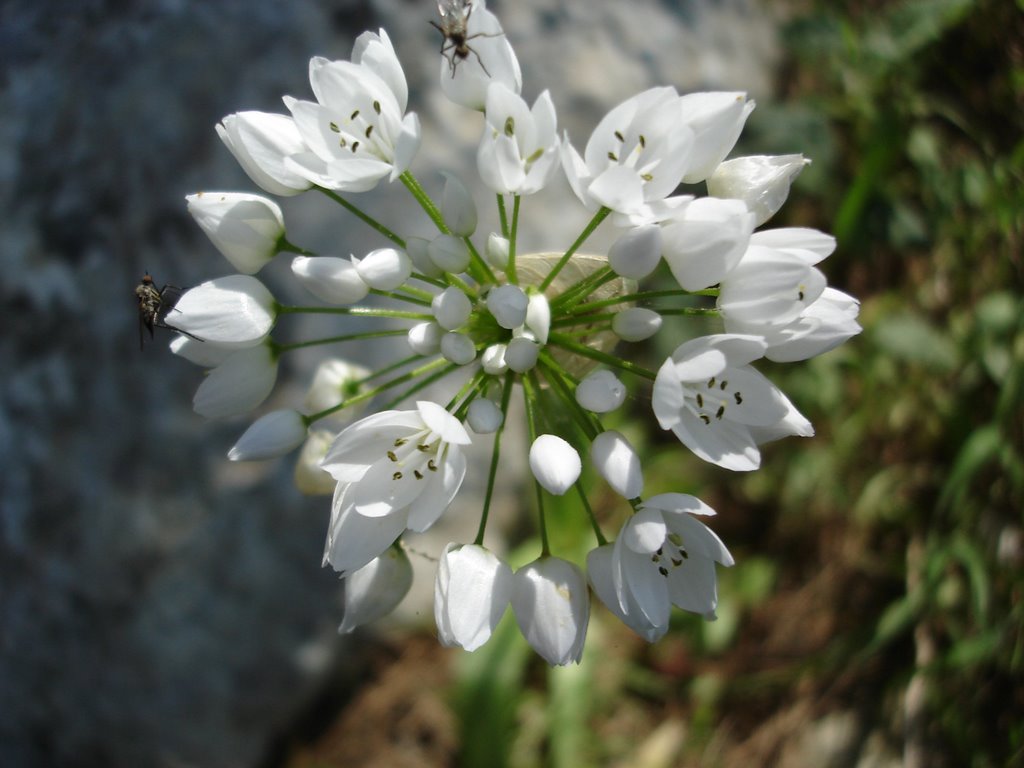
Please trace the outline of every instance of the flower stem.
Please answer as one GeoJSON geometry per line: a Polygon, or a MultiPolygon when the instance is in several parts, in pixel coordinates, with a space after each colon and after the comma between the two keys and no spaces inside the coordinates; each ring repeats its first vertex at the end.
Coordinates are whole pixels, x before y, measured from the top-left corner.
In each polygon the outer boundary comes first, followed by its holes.
{"type": "Polygon", "coordinates": [[[610,366],[650,380],[656,380],[656,373],[637,365],[579,343],[568,336],[560,333],[551,333],[549,337],[549,343],[574,353],[606,364],[610,366]]]}
{"type": "Polygon", "coordinates": [[[433,222],[440,232],[447,234],[452,234],[444,220],[440,211],[432,200],[410,171],[405,171],[399,177],[403,183],[433,222]]]}
{"type": "Polygon", "coordinates": [[[551,283],[568,262],[572,256],[593,232],[602,221],[610,214],[611,210],[606,207],[602,207],[594,216],[581,233],[577,239],[561,258],[552,270],[545,278],[539,286],[539,289],[543,292],[549,287],[551,283]]]}
{"type": "Polygon", "coordinates": [[[597,540],[599,546],[605,546],[608,542],[601,530],[595,515],[580,481],[575,484],[577,492],[586,511],[597,540]]]}
{"type": "MultiPolygon", "coordinates": [[[[529,439],[528,450],[537,439],[537,430],[535,409],[537,405],[536,382],[533,372],[522,377],[522,381],[529,439]]],[[[543,490],[535,478],[534,482],[537,498],[539,521],[539,530],[541,538],[542,548],[541,557],[549,556],[550,554],[543,499],[543,490]]]]}
{"type": "Polygon", "coordinates": [[[287,240],[286,236],[283,232],[275,246],[275,254],[282,253],[292,253],[304,256],[311,257],[318,256],[315,252],[309,251],[293,244],[287,240]]]}
{"type": "Polygon", "coordinates": [[[297,349],[320,345],[393,336],[402,336],[407,335],[407,331],[403,329],[393,329],[395,330],[373,331],[349,334],[318,339],[288,344],[281,344],[271,343],[274,354],[279,354],[297,349]]]}
{"type": "Polygon", "coordinates": [[[518,224],[521,198],[518,194],[513,196],[513,209],[511,225],[508,236],[509,242],[509,249],[508,264],[506,272],[510,283],[514,285],[518,285],[518,277],[516,267],[516,245],[518,229],[518,224]]]}
{"type": "Polygon", "coordinates": [[[504,427],[507,420],[514,377],[513,371],[507,371],[503,385],[501,407],[502,421],[495,432],[490,466],[480,523],[474,543],[482,546],[491,503],[499,460],[501,439],[504,427]]]}
{"type": "Polygon", "coordinates": [[[480,370],[467,380],[457,393],[449,401],[445,408],[459,419],[462,420],[469,405],[477,395],[487,374],[480,370]],[[462,399],[461,405],[460,403],[456,409],[456,404],[462,399]]]}
{"type": "Polygon", "coordinates": [[[321,192],[344,207],[371,227],[388,239],[400,247],[404,249],[406,245],[404,240],[385,226],[342,197],[334,191],[321,187],[315,187],[321,192]]]}
{"type": "MultiPolygon", "coordinates": [[[[586,325],[600,321],[614,318],[619,312],[604,312],[581,315],[576,315],[559,319],[552,322],[552,327],[566,327],[580,325],[586,325]]],[[[721,312],[715,308],[705,308],[686,307],[682,308],[652,308],[659,314],[663,316],[718,316],[721,312]]]]}
{"type": "MultiPolygon", "coordinates": [[[[402,301],[426,307],[432,306],[430,298],[409,295],[405,295],[391,291],[387,291],[375,289],[371,289],[370,294],[392,299],[398,301],[402,301]]],[[[431,295],[423,292],[427,296],[431,295]]]]}
{"type": "MultiPolygon", "coordinates": [[[[331,415],[343,409],[371,399],[378,394],[438,368],[448,361],[440,357],[434,360],[362,393],[343,401],[337,405],[303,417],[303,421],[307,427],[314,422],[331,415]]],[[[455,364],[450,364],[453,368],[455,364]]]]}
{"type": "Polygon", "coordinates": [[[356,316],[397,318],[423,320],[431,320],[435,318],[432,314],[382,308],[364,307],[310,307],[282,305],[278,304],[276,308],[277,312],[283,314],[334,314],[356,316]]]}
{"type": "Polygon", "coordinates": [[[509,226],[504,196],[500,193],[496,194],[502,238],[509,239],[509,226]]]}
{"type": "Polygon", "coordinates": [[[660,298],[700,296],[718,296],[718,289],[711,288],[698,291],[686,291],[681,289],[656,291],[644,291],[576,305],[566,311],[570,314],[580,314],[622,303],[655,299],[660,298]]]}
{"type": "Polygon", "coordinates": [[[470,252],[471,257],[470,274],[478,283],[496,283],[497,279],[489,264],[484,260],[469,237],[462,237],[466,245],[470,252]]]}
{"type": "Polygon", "coordinates": [[[590,295],[599,287],[615,279],[617,275],[609,267],[605,266],[579,281],[559,296],[553,303],[554,307],[560,311],[566,311],[590,295]]]}
{"type": "Polygon", "coordinates": [[[603,427],[597,417],[586,410],[577,402],[564,372],[558,364],[545,350],[540,357],[540,362],[546,379],[571,412],[578,423],[585,437],[591,441],[603,431],[603,427]]]}
{"type": "MultiPolygon", "coordinates": [[[[455,363],[449,363],[447,366],[435,372],[421,380],[397,397],[382,406],[380,410],[388,410],[392,409],[414,394],[422,390],[461,367],[455,363]]],[[[428,366],[432,368],[447,362],[444,358],[439,358],[431,363],[409,372],[412,374],[419,375],[419,373],[429,370],[428,366]]]]}

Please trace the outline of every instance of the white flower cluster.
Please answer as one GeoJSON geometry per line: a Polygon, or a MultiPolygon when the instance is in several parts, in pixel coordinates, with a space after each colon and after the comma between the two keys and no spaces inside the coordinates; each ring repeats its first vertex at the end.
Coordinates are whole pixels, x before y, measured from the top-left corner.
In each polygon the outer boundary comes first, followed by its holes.
{"type": "Polygon", "coordinates": [[[729,470],[757,469],[761,443],[788,435],[811,436],[813,428],[779,389],[753,367],[758,360],[797,361],[825,352],[858,332],[856,300],[830,287],[816,265],[836,247],[830,235],[800,227],[753,231],[778,211],[805,162],[801,156],[727,158],[755,104],[742,93],[679,94],[670,87],[652,88],[616,106],[598,123],[581,155],[558,129],[554,104],[545,90],[530,107],[522,97],[519,65],[509,41],[482,0],[449,0],[441,5],[447,44],[440,62],[440,87],[451,100],[485,115],[476,159],[481,180],[496,195],[501,231],[480,233],[474,200],[460,180],[449,174],[438,206],[409,171],[420,144],[420,122],[407,108],[406,78],[386,32],[365,33],[356,40],[350,61],[311,60],[310,81],[315,101],[285,97],[288,114],[242,112],[225,117],[217,132],[254,182],[271,195],[293,195],[311,189],[327,195],[377,231],[386,243],[362,257],[312,254],[289,243],[278,204],[259,195],[212,191],[188,196],[188,210],[239,273],[206,282],[183,295],[171,320],[187,334],[172,342],[174,351],[210,370],[195,396],[195,410],[209,417],[230,417],[257,409],[274,387],[279,357],[292,349],[395,335],[406,336],[411,354],[376,372],[330,357],[318,369],[303,408],[270,412],[254,422],[228,454],[232,460],[267,459],[302,447],[296,476],[300,489],[334,494],[324,558],[347,582],[343,632],[389,612],[403,598],[412,578],[401,536],[429,529],[448,508],[468,473],[464,447],[487,434],[494,448],[478,536],[473,543],[451,543],[439,558],[435,594],[436,625],[442,643],[472,650],[485,643],[509,605],[528,642],[552,665],[579,661],[589,620],[589,589],[623,622],[651,642],[666,633],[672,605],[713,619],[717,603],[715,565],[732,565],[730,552],[703,521],[715,512],[693,496],[671,493],[645,498],[641,459],[625,436],[601,423],[626,400],[627,383],[651,386],[652,415],[700,458],[729,470]],[[524,398],[530,439],[528,462],[536,484],[542,551],[539,559],[515,571],[483,543],[503,429],[514,391],[524,398]],[[546,186],[560,170],[593,218],[572,246],[544,254],[517,254],[521,200],[546,186]],[[583,569],[550,553],[544,523],[545,494],[561,495],[575,488],[598,539],[583,569]],[[433,239],[403,237],[352,203],[351,194],[372,189],[385,179],[400,182],[437,227],[433,239]],[[618,342],[640,342],[659,332],[666,315],[717,317],[722,332],[685,340],[655,372],[612,352],[618,342]],[[386,328],[288,344],[276,343],[269,334],[281,316],[303,311],[385,319],[386,328]],[[580,477],[585,456],[630,512],[613,543],[608,544],[590,510],[580,477]],[[280,252],[291,252],[293,276],[319,303],[306,307],[281,305],[253,274],[280,252]],[[603,223],[617,232],[608,254],[581,254],[582,243],[603,223]],[[448,376],[458,380],[446,405],[421,398],[419,393],[448,376]],[[663,259],[678,288],[650,290],[641,287],[663,259]],[[707,197],[674,194],[681,183],[707,183],[707,197]],[[359,408],[384,395],[375,413],[356,420],[359,408]]]}

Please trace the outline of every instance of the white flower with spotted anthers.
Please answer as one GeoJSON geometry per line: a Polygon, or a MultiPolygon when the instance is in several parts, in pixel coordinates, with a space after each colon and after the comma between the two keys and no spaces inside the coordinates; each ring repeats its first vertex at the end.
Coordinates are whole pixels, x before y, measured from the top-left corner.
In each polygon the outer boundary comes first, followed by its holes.
{"type": "Polygon", "coordinates": [[[713,516],[716,512],[695,497],[685,494],[669,493],[656,496],[644,501],[624,525],[615,543],[592,551],[588,557],[588,576],[597,596],[625,623],[651,643],[667,632],[672,605],[714,620],[718,601],[715,563],[731,567],[733,558],[719,538],[696,517],[713,516]]]}
{"type": "Polygon", "coordinates": [[[331,61],[317,56],[310,61],[310,82],[317,102],[286,97],[284,101],[308,150],[288,156],[285,165],[291,172],[327,189],[351,192],[368,191],[386,176],[393,180],[408,168],[419,147],[421,136],[418,118],[414,113],[405,114],[408,90],[404,74],[387,35],[382,29],[379,35],[368,32],[357,38],[351,61],[331,61]]]}
{"type": "Polygon", "coordinates": [[[557,123],[554,105],[547,90],[540,94],[531,110],[520,96],[500,82],[491,84],[488,89],[485,116],[486,123],[477,152],[477,166],[482,180],[490,189],[499,194],[530,195],[545,187],[558,166],[560,142],[557,133],[557,123]]]}
{"type": "Polygon", "coordinates": [[[566,137],[562,145],[562,165],[570,184],[582,203],[590,210],[606,207],[637,223],[644,223],[654,215],[651,204],[663,200],[675,190],[688,169],[695,138],[693,130],[680,119],[679,96],[671,86],[650,89],[627,100],[609,112],[594,130],[581,157],[566,137]]]}
{"type": "Polygon", "coordinates": [[[776,430],[806,436],[814,434],[810,424],[795,410],[781,391],[748,364],[763,356],[767,344],[759,337],[734,334],[721,334],[694,339],[678,347],[659,369],[652,394],[652,403],[655,416],[663,429],[670,430],[700,458],[725,468],[740,471],[755,470],[760,464],[759,442],[781,436],[776,430]]]}
{"type": "Polygon", "coordinates": [[[462,423],[437,404],[427,401],[417,401],[416,410],[384,411],[364,418],[341,431],[320,465],[338,481],[325,558],[337,571],[348,572],[360,568],[383,551],[406,529],[421,532],[431,527],[450,504],[466,475],[466,459],[460,447],[472,442],[462,423]]]}

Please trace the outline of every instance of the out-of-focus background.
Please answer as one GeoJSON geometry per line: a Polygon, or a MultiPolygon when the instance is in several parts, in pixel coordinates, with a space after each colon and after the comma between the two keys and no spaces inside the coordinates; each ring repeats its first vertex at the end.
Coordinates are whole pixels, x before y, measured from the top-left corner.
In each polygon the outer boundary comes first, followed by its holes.
{"type": "MultiPolygon", "coordinates": [[[[289,462],[234,466],[224,456],[245,423],[206,423],[189,409],[200,371],[168,353],[164,336],[139,353],[133,288],[145,270],[162,282],[191,285],[230,270],[188,217],[182,196],[201,189],[254,189],[212,131],[222,115],[248,108],[282,112],[281,94],[309,97],[306,64],[312,54],[345,59],[358,32],[384,26],[396,44],[427,139],[413,170],[435,194],[444,168],[471,170],[478,119],[445,102],[437,87],[439,41],[429,0],[7,1],[0,3],[0,699],[0,765],[7,766],[568,766],[998,766],[1024,763],[1024,396],[1024,142],[1024,12],[1013,0],[751,0],[668,2],[493,1],[524,68],[524,96],[550,89],[563,125],[579,147],[606,109],[648,85],[746,90],[758,101],[737,154],[804,153],[813,160],[772,225],[815,226],[835,233],[841,246],[824,266],[832,284],[861,298],[864,334],[811,363],[765,369],[817,426],[816,438],[771,445],[762,471],[740,477],[702,464],[656,430],[641,398],[622,421],[648,453],[648,489],[696,492],[720,512],[715,524],[738,563],[721,574],[718,622],[678,614],[669,637],[650,647],[596,607],[583,665],[553,672],[524,648],[511,625],[473,656],[436,646],[429,603],[414,595],[397,622],[339,639],[340,583],[319,565],[329,503],[294,491],[289,462]]],[[[378,246],[372,232],[324,200],[307,195],[284,205],[292,241],[346,255],[378,246]]],[[[578,210],[523,206],[527,242],[565,246],[582,220],[578,210]]],[[[282,370],[276,403],[295,402],[313,359],[301,357],[282,370]]],[[[384,188],[360,201],[381,219],[401,214],[384,188]]],[[[611,532],[622,510],[598,507],[611,532]]],[[[389,351],[358,351],[371,366],[389,351]]],[[[655,341],[644,353],[652,362],[665,353],[655,341]]]]}

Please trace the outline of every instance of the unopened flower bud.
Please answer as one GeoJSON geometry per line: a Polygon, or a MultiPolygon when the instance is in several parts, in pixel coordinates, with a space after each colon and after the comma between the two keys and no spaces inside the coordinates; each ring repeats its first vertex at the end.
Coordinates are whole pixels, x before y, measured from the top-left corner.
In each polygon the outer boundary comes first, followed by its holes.
{"type": "Polygon", "coordinates": [[[550,306],[545,295],[541,293],[534,293],[529,296],[525,324],[527,329],[533,333],[538,343],[543,344],[547,343],[550,330],[551,317],[550,306]]]}
{"type": "Polygon", "coordinates": [[[502,425],[503,417],[501,410],[493,401],[481,397],[472,401],[467,412],[467,421],[475,433],[482,434],[487,434],[495,432],[502,425]]]}
{"type": "Polygon", "coordinates": [[[612,328],[615,334],[625,341],[638,342],[653,336],[660,329],[662,322],[661,316],[656,312],[647,308],[632,307],[619,312],[613,317],[612,328]]]}
{"type": "Polygon", "coordinates": [[[470,264],[470,253],[466,244],[463,240],[451,235],[441,234],[434,238],[428,246],[428,253],[435,266],[442,271],[456,274],[464,272],[470,264]]]}
{"type": "Polygon", "coordinates": [[[440,352],[449,361],[458,365],[465,365],[473,361],[477,355],[472,339],[464,334],[450,331],[442,336],[440,342],[440,352]]]}
{"type": "Polygon", "coordinates": [[[641,495],[643,488],[643,479],[639,457],[627,439],[620,433],[614,430],[608,430],[598,435],[594,440],[591,447],[591,458],[595,467],[601,475],[615,491],[627,499],[633,499],[641,495]]]}
{"type": "Polygon", "coordinates": [[[293,259],[291,266],[293,274],[308,291],[318,298],[330,304],[345,305],[357,303],[366,297],[370,288],[360,275],[353,260],[335,257],[310,257],[300,256],[293,259]]]}
{"type": "Polygon", "coordinates": [[[441,338],[444,334],[443,329],[435,322],[422,322],[410,328],[407,338],[410,348],[418,354],[426,356],[437,353],[440,349],[441,338]]]}
{"type": "Polygon", "coordinates": [[[609,370],[599,370],[590,374],[579,383],[575,391],[575,398],[581,406],[595,413],[606,413],[612,411],[621,406],[625,399],[626,389],[622,382],[609,370]]]}
{"type": "Polygon", "coordinates": [[[440,327],[450,331],[458,328],[465,324],[469,318],[472,311],[472,305],[466,294],[457,287],[451,286],[433,298],[431,306],[435,317],[440,327]]]}
{"type": "Polygon", "coordinates": [[[339,633],[349,633],[357,627],[374,621],[390,613],[403,599],[411,587],[413,575],[411,564],[404,550],[396,546],[392,546],[374,560],[345,577],[345,604],[343,620],[338,629],[339,633]]]}
{"type": "Polygon", "coordinates": [[[511,603],[518,626],[530,646],[550,664],[562,666],[581,660],[589,619],[589,594],[584,576],[577,566],[561,558],[544,557],[522,568],[514,574],[511,603]]]}
{"type": "Polygon", "coordinates": [[[196,193],[186,196],[188,211],[218,249],[236,269],[245,274],[254,274],[276,254],[278,244],[285,231],[283,215],[279,206],[273,201],[260,195],[225,192],[196,193]]]}
{"type": "Polygon", "coordinates": [[[553,495],[563,495],[579,478],[582,467],[580,458],[576,450],[564,439],[555,435],[545,434],[536,438],[531,446],[529,453],[529,464],[532,472],[538,483],[553,495]]]}
{"type": "Polygon", "coordinates": [[[504,344],[494,344],[487,347],[483,352],[481,358],[481,363],[484,371],[491,375],[498,375],[503,373],[509,368],[505,360],[505,354],[508,347],[504,344]]]}
{"type": "Polygon", "coordinates": [[[443,273],[432,260],[429,255],[429,247],[430,241],[422,237],[410,236],[405,239],[406,252],[413,264],[414,270],[420,274],[432,277],[437,277],[443,273]]]}
{"type": "Polygon", "coordinates": [[[721,198],[741,199],[756,216],[756,226],[763,224],[779,210],[788,196],[791,183],[810,161],[798,154],[779,156],[753,156],[741,157],[722,162],[707,180],[709,194],[721,198]]]}
{"type": "Polygon", "coordinates": [[[657,266],[661,256],[661,228],[653,224],[635,227],[625,232],[612,246],[608,254],[609,265],[616,274],[626,278],[641,279],[652,273],[657,266]]]}
{"type": "Polygon", "coordinates": [[[496,233],[491,233],[488,238],[485,249],[485,257],[488,263],[493,267],[502,271],[507,270],[510,248],[510,244],[508,239],[500,236],[496,233]]]}
{"type": "Polygon", "coordinates": [[[509,330],[519,327],[525,322],[528,304],[527,295],[516,285],[502,285],[492,289],[487,295],[486,306],[500,326],[509,330]]]}
{"type": "Polygon", "coordinates": [[[536,365],[540,349],[539,345],[526,336],[521,336],[510,341],[506,348],[504,358],[505,362],[510,369],[518,373],[524,373],[530,370],[536,365]]]}
{"type": "Polygon", "coordinates": [[[356,265],[359,274],[368,286],[377,290],[390,291],[404,284],[409,278],[412,272],[412,262],[406,253],[392,248],[382,248],[371,252],[356,265]]]}
{"type": "Polygon", "coordinates": [[[463,237],[467,237],[473,234],[477,225],[477,212],[475,204],[464,184],[454,174],[444,173],[446,181],[442,196],[442,211],[444,219],[453,234],[463,237]]]}
{"type": "Polygon", "coordinates": [[[248,428],[228,452],[228,458],[232,461],[248,461],[275,458],[285,454],[302,444],[306,436],[306,425],[301,414],[293,410],[282,410],[269,413],[260,418],[248,428]]]}

